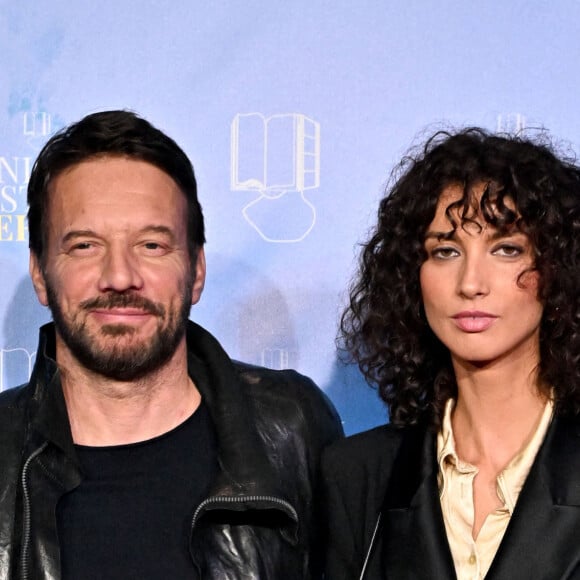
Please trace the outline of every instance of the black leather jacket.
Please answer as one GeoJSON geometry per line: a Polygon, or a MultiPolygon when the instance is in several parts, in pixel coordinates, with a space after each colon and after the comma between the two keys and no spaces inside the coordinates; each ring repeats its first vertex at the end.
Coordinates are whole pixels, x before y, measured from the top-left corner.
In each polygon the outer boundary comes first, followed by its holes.
{"type": "MultiPolygon", "coordinates": [[[[233,362],[213,337],[198,325],[189,322],[187,333],[189,371],[202,392],[216,428],[220,469],[209,495],[195,510],[191,524],[190,553],[203,579],[286,580],[319,578],[322,558],[319,510],[316,494],[319,456],[322,448],[342,435],[341,423],[329,400],[310,380],[292,371],[275,371],[233,362]]],[[[62,495],[79,485],[83,476],[76,456],[55,359],[54,327],[47,325],[41,329],[37,358],[30,383],[0,394],[0,580],[60,580],[60,557],[55,517],[56,505],[62,495]]]]}

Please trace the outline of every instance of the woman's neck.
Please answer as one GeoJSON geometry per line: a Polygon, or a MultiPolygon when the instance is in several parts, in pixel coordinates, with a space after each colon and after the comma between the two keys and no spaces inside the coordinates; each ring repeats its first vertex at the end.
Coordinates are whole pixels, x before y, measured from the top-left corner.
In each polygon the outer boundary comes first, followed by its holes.
{"type": "Polygon", "coordinates": [[[458,456],[467,462],[477,465],[482,462],[488,462],[497,467],[499,471],[515,456],[535,431],[547,401],[546,391],[540,388],[536,367],[513,365],[509,367],[499,365],[492,368],[469,369],[464,366],[455,365],[458,390],[457,402],[452,416],[452,421],[458,456]]]}

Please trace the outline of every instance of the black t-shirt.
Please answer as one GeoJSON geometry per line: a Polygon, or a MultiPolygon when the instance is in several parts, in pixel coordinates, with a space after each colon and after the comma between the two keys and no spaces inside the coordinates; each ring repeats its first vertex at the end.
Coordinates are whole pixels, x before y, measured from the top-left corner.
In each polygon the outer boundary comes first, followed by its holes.
{"type": "Polygon", "coordinates": [[[85,477],[80,486],[63,497],[57,507],[57,522],[64,580],[189,580],[199,578],[188,549],[192,517],[195,508],[206,495],[217,469],[217,449],[214,429],[206,406],[203,402],[194,414],[172,431],[150,440],[134,444],[105,447],[76,446],[85,477]]]}

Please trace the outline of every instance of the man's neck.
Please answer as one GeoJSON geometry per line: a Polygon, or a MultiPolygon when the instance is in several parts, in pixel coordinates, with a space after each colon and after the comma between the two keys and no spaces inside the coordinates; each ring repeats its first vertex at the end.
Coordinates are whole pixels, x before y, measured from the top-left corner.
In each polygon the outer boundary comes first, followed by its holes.
{"type": "Polygon", "coordinates": [[[89,446],[110,446],[140,442],[168,432],[189,417],[198,407],[201,401],[201,395],[188,375],[185,342],[183,342],[168,362],[154,372],[135,381],[117,381],[98,374],[82,366],[67,350],[57,349],[57,363],[61,372],[61,380],[74,443],[89,446]]]}

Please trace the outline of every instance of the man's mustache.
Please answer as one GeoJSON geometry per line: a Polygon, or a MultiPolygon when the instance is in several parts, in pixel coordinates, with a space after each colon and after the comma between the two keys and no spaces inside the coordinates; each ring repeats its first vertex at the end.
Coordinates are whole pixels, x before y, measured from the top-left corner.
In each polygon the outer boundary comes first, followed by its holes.
{"type": "Polygon", "coordinates": [[[148,299],[141,296],[129,293],[113,293],[106,295],[88,299],[80,303],[80,307],[85,310],[121,308],[136,308],[153,315],[160,316],[164,316],[165,310],[163,305],[155,303],[148,299]]]}

